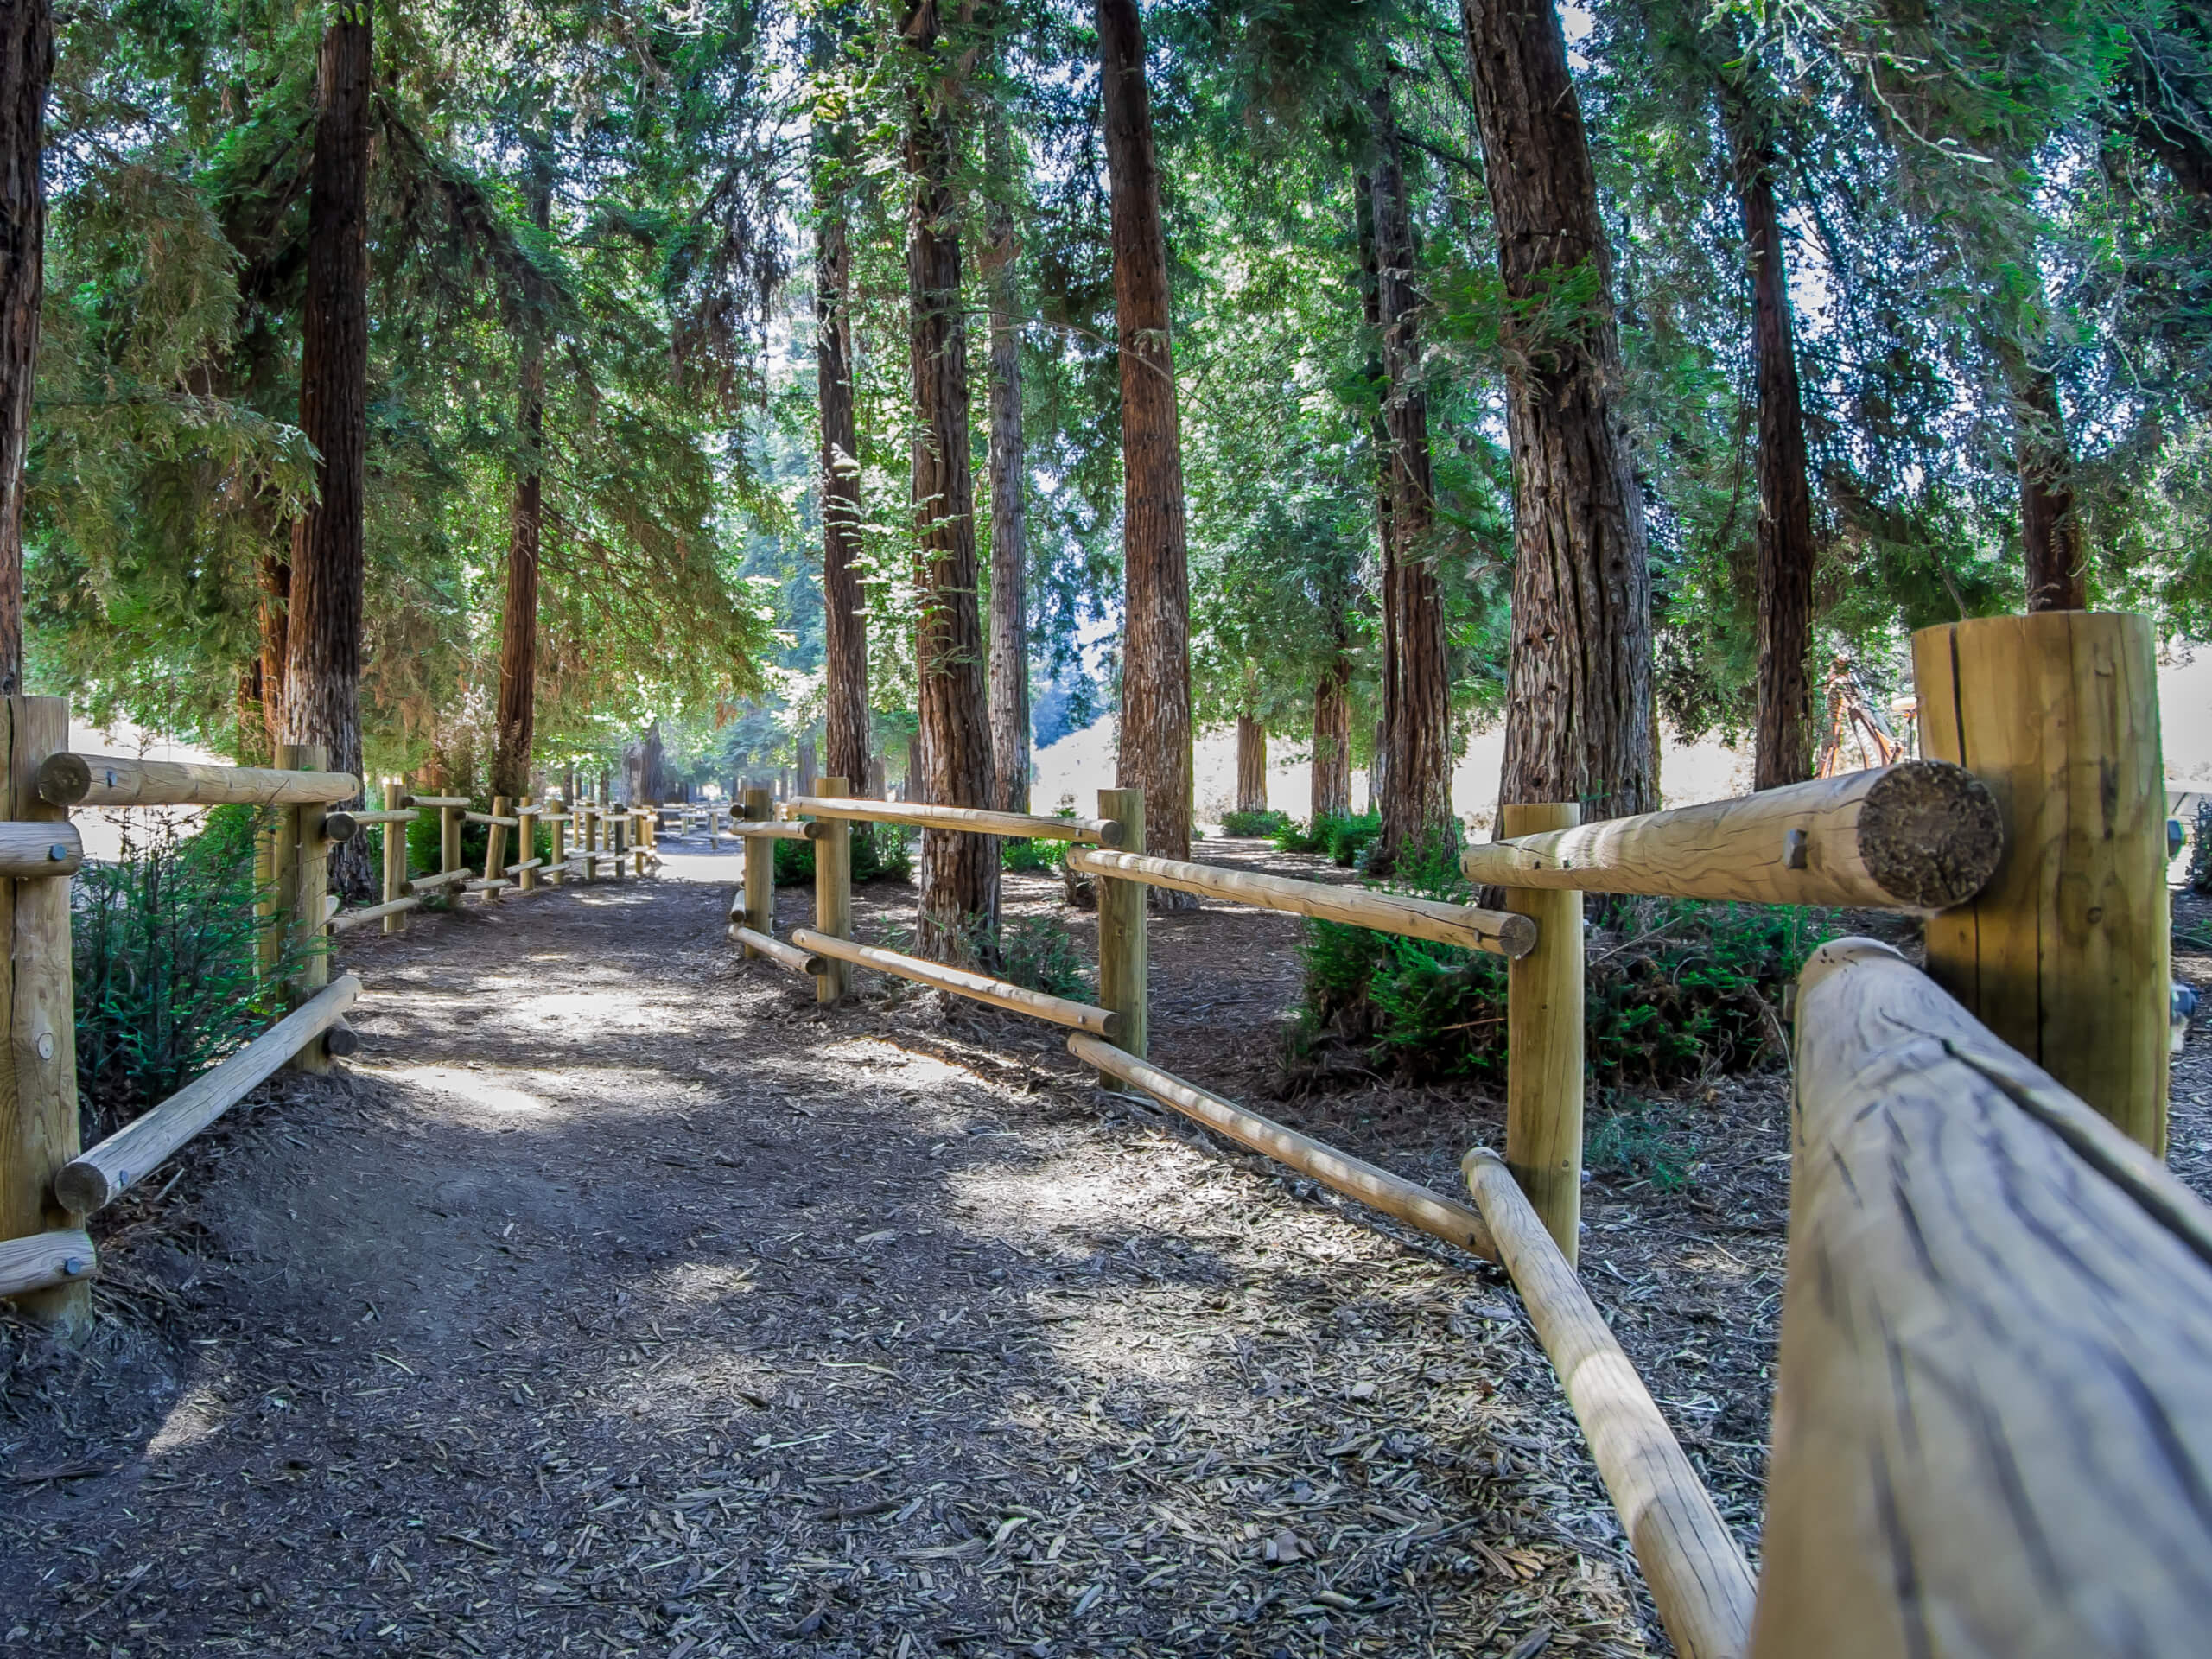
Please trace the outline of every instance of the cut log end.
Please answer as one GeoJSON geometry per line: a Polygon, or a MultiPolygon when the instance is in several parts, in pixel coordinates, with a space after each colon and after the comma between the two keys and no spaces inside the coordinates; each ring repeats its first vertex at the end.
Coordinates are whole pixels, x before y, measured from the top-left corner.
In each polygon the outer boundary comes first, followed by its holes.
{"type": "Polygon", "coordinates": [[[79,1217],[92,1214],[105,1207],[129,1181],[127,1173],[113,1182],[101,1168],[89,1164],[73,1163],[64,1166],[54,1178],[54,1192],[58,1202],[68,1211],[79,1217]]]}
{"type": "Polygon", "coordinates": [[[67,751],[49,754],[40,765],[36,778],[36,788],[39,798],[52,805],[70,806],[82,801],[90,792],[92,779],[90,766],[83,756],[67,751]]]}
{"type": "Polygon", "coordinates": [[[353,814],[342,811],[332,811],[326,814],[322,830],[327,839],[334,843],[348,842],[356,838],[363,826],[353,814]]]}
{"type": "Polygon", "coordinates": [[[361,1043],[358,1033],[346,1020],[339,1020],[323,1033],[322,1041],[325,1052],[330,1057],[335,1058],[349,1058],[359,1052],[361,1043]]]}
{"type": "Polygon", "coordinates": [[[1995,871],[2004,848],[2004,829],[1997,802],[1988,788],[1965,768],[1943,760],[1920,760],[1889,767],[1868,792],[1857,821],[1859,855],[1869,874],[1904,906],[1933,911],[1965,904],[1980,892],[1995,871]]]}
{"type": "Polygon", "coordinates": [[[1536,923],[1531,917],[1510,912],[1501,919],[1497,928],[1497,938],[1500,952],[1507,957],[1516,959],[1526,957],[1535,950],[1539,940],[1539,930],[1536,923]]]}

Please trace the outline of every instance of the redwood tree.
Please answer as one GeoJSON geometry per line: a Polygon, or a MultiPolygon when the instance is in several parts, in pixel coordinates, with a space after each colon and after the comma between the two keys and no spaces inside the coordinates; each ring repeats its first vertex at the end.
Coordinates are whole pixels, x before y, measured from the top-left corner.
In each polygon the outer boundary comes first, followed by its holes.
{"type": "Polygon", "coordinates": [[[1556,11],[1518,0],[1462,0],[1463,20],[1510,321],[1507,331],[1508,424],[1514,475],[1516,548],[1502,803],[1580,801],[1592,819],[1650,810],[1658,805],[1651,678],[1650,586],[1642,504],[1615,406],[1623,370],[1610,292],[1610,249],[1599,212],[1589,149],[1556,11]]]}
{"type": "MultiPolygon", "coordinates": [[[[502,624],[492,793],[518,799],[528,794],[534,735],[544,440],[544,339],[535,324],[526,326],[520,367],[518,422],[521,451],[512,507],[502,624]]],[[[528,205],[532,221],[542,232],[550,226],[551,185],[549,161],[541,155],[528,183],[528,205]]]]}
{"type": "Polygon", "coordinates": [[[1368,867],[1379,874],[1452,825],[1449,680],[1440,592],[1427,543],[1434,518],[1426,396],[1420,381],[1419,299],[1412,280],[1415,257],[1401,145],[1387,80],[1369,99],[1376,154],[1372,188],[1376,264],[1376,315],[1380,323],[1387,393],[1383,407],[1389,510],[1385,528],[1382,673],[1384,696],[1382,824],[1368,867]]]}
{"type": "Polygon", "coordinates": [[[825,136],[816,154],[816,359],[820,428],[819,487],[823,531],[826,748],[830,775],[843,777],[857,791],[868,775],[870,741],[868,675],[865,604],[856,567],[862,522],[850,308],[850,253],[845,200],[848,138],[842,128],[825,136]]]}
{"type": "Polygon", "coordinates": [[[1741,106],[1732,111],[1737,188],[1751,276],[1754,365],[1757,386],[1759,512],[1757,532],[1758,676],[1754,788],[1765,789],[1805,780],[1812,775],[1814,746],[1808,673],[1815,553],[1807,446],[1785,257],[1775,190],[1778,159],[1773,146],[1755,127],[1753,112],[1741,106]]]}
{"type": "Polygon", "coordinates": [[[2075,507],[2071,460],[2056,376],[2045,366],[2018,359],[2012,368],[2016,443],[2025,567],[2026,608],[2030,612],[2087,609],[2086,554],[2081,523],[2075,507]]]}
{"type": "MultiPolygon", "coordinates": [[[[1124,621],[1117,782],[1145,791],[1147,848],[1169,858],[1188,858],[1191,842],[1192,769],[1187,546],[1176,392],[1170,344],[1170,296],[1157,159],[1145,72],[1145,46],[1135,0],[1097,0],[1104,137],[1111,200],[1111,232],[1119,357],[1124,482],[1124,621]]],[[[1154,902],[1181,908],[1196,901],[1155,887],[1154,902]]]]}
{"type": "MultiPolygon", "coordinates": [[[[912,193],[907,249],[913,404],[918,428],[912,451],[912,497],[918,518],[917,584],[919,600],[916,645],[921,752],[927,769],[927,800],[944,804],[982,808],[993,799],[992,760],[986,705],[969,453],[968,346],[963,305],[959,206],[953,187],[956,144],[948,78],[937,61],[939,29],[935,0],[925,0],[908,12],[905,33],[920,70],[906,139],[906,161],[912,193]]],[[[922,842],[919,943],[925,955],[947,956],[995,937],[999,918],[1000,855],[995,838],[925,830],[922,842]]]]}
{"type": "Polygon", "coordinates": [[[990,208],[989,240],[984,257],[989,310],[988,461],[991,522],[988,686],[993,761],[998,810],[1026,813],[1029,808],[1031,724],[1027,605],[1026,462],[1020,372],[1020,329],[1009,146],[1002,117],[995,117],[990,143],[996,199],[990,208]]]}
{"type": "Polygon", "coordinates": [[[43,112],[54,59],[53,22],[49,0],[8,0],[0,6],[0,696],[23,692],[23,557],[24,474],[39,341],[43,287],[46,203],[42,171],[43,112]]]}
{"type": "MultiPolygon", "coordinates": [[[[359,775],[362,761],[359,701],[363,613],[367,305],[366,207],[372,66],[371,11],[365,5],[333,10],[322,35],[318,67],[317,117],[309,195],[301,390],[301,429],[318,452],[318,499],[294,525],[284,685],[286,741],[326,746],[332,769],[359,775]]],[[[365,851],[350,842],[332,862],[347,890],[367,886],[365,851]]]]}

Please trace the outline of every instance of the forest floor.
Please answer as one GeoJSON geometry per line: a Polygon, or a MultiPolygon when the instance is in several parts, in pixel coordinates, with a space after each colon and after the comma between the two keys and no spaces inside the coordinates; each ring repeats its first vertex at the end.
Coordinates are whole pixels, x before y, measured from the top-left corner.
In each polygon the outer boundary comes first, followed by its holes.
{"type": "MultiPolygon", "coordinates": [[[[1144,1106],[1097,1091],[1043,1028],[873,976],[834,1011],[776,966],[734,962],[722,918],[736,861],[671,849],[664,879],[601,884],[415,921],[404,936],[347,943],[364,1048],[338,1077],[278,1078],[105,1217],[96,1340],[67,1356],[18,1325],[0,1331],[0,1648],[10,1654],[881,1655],[1640,1654],[1667,1649],[1555,1382],[1499,1274],[1144,1106]]],[[[1672,1150],[1592,1170],[1586,1281],[1748,1545],[1755,1547],[1787,1192],[1786,1078],[1777,1071],[1709,1082],[1635,1105],[1631,1126],[1672,1150]]],[[[1451,1192],[1461,1150],[1500,1138],[1497,1103],[1471,1090],[1409,1090],[1351,1066],[1286,1101],[1281,1029],[1299,980],[1293,918],[1215,906],[1153,918],[1154,1058],[1172,1070],[1451,1192]]],[[[2175,1074],[2175,1164],[2203,1191],[2212,1175],[2212,1039],[2201,1034],[2175,1074]]],[[[1094,918],[1061,907],[1055,878],[1009,876],[1008,912],[1062,917],[1087,959],[1094,918]]],[[[856,896],[861,938],[910,925],[912,892],[885,885],[856,896]]],[[[1207,843],[1207,858],[1333,878],[1326,866],[1238,842],[1207,843]]],[[[2177,958],[2212,1001],[2212,911],[2203,952],[2177,958]]],[[[784,890],[779,931],[807,919],[810,893],[784,890]]]]}

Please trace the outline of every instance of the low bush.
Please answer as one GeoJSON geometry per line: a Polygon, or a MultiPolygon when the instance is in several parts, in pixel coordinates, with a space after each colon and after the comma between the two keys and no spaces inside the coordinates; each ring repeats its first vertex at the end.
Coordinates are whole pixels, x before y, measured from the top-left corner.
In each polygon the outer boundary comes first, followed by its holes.
{"type": "Polygon", "coordinates": [[[1058,869],[1065,843],[1057,841],[1009,837],[1001,842],[1002,868],[1008,871],[1051,873],[1058,869]]]}
{"type": "Polygon", "coordinates": [[[1001,976],[1014,983],[1058,996],[1088,1002],[1096,1000],[1091,974],[1065,925],[1054,916],[1020,917],[1001,930],[998,951],[1001,976]]]}
{"type": "Polygon", "coordinates": [[[2195,817],[2188,868],[2189,886],[2197,893],[2212,897],[2212,796],[2199,801],[2195,817]]]}
{"type": "Polygon", "coordinates": [[[1276,849],[1284,852],[1325,855],[1341,867],[1353,868],[1364,848],[1380,833],[1381,821],[1378,811],[1357,814],[1319,814],[1304,826],[1286,818],[1271,834],[1276,849]]]}
{"type": "Polygon", "coordinates": [[[1274,838],[1294,828],[1294,821],[1286,813],[1265,809],[1253,811],[1231,811],[1223,815],[1220,826],[1224,836],[1236,837],[1274,838]]]}
{"type": "MultiPolygon", "coordinates": [[[[1640,899],[1619,902],[1608,929],[1592,933],[1586,985],[1587,1065],[1594,1080],[1610,1086],[1662,1086],[1709,1071],[1750,1068],[1770,1051],[1780,1036],[1779,994],[1815,946],[1835,931],[1815,913],[1788,908],[1640,899]]],[[[1506,1062],[1506,964],[1502,957],[1327,922],[1308,921],[1300,949],[1306,978],[1301,1021],[1308,1041],[1329,1033],[1355,1044],[1411,1080],[1463,1077],[1502,1081],[1506,1062]]]]}
{"type": "MultiPolygon", "coordinates": [[[[853,823],[850,834],[851,879],[855,884],[874,881],[911,882],[913,875],[913,855],[910,837],[914,832],[904,825],[853,823]]],[[[779,887],[812,883],[816,874],[813,842],[799,840],[776,840],[769,843],[774,848],[774,880],[779,887]]]]}
{"type": "Polygon", "coordinates": [[[1688,1186],[1702,1146],[1691,1115],[1674,1103],[1642,1100],[1609,1090],[1591,1122],[1586,1140],[1585,1166],[1598,1173],[1628,1177],[1663,1191],[1679,1191],[1688,1186]]]}
{"type": "Polygon", "coordinates": [[[270,988],[299,966],[296,952],[278,964],[278,981],[264,982],[257,973],[257,950],[264,929],[281,923],[256,914],[255,840],[260,820],[252,808],[223,807],[211,810],[199,831],[188,835],[161,817],[128,826],[119,860],[85,865],[73,883],[71,922],[74,972],[74,1039],[83,1132],[87,1145],[171,1094],[257,1035],[281,1010],[270,988]]]}

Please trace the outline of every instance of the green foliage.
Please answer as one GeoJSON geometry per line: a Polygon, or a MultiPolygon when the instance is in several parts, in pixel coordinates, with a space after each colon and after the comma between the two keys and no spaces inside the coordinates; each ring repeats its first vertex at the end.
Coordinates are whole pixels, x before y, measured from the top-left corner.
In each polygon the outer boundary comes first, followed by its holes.
{"type": "MultiPolygon", "coordinates": [[[[1834,931],[1813,914],[1797,909],[1636,899],[1622,906],[1614,937],[1593,937],[1586,976],[1586,1053],[1591,1076],[1604,1085],[1656,1087],[1713,1071],[1749,1068],[1771,1051],[1781,1030],[1777,1011],[1781,991],[1815,946],[1834,931]]],[[[1414,1079],[1468,1077],[1502,1082],[1506,1060],[1506,967],[1503,957],[1322,921],[1306,922],[1300,948],[1306,978],[1303,1017],[1312,1032],[1333,1031],[1414,1079]]]]}
{"type": "Polygon", "coordinates": [[[2194,892],[2212,897],[2212,798],[2199,802],[2193,825],[2188,873],[2189,885],[2194,892]]]}
{"type": "Polygon", "coordinates": [[[1293,830],[1294,822],[1287,814],[1277,810],[1260,810],[1252,811],[1232,810],[1223,815],[1220,826],[1224,835],[1233,837],[1275,838],[1293,830]]]}
{"type": "MultiPolygon", "coordinates": [[[[84,1132],[87,1144],[163,1099],[257,1034],[279,1011],[257,970],[257,949],[264,927],[282,922],[256,914],[255,838],[258,821],[251,808],[213,809],[202,830],[187,836],[163,818],[128,820],[122,857],[113,863],[87,863],[75,880],[72,912],[77,1069],[84,1132]]],[[[296,952],[280,963],[280,975],[297,970],[296,952]]]]}
{"type": "Polygon", "coordinates": [[[1316,819],[1310,834],[1333,863],[1344,868],[1353,868],[1368,845],[1381,833],[1381,817],[1377,811],[1346,815],[1322,815],[1316,819]]]}
{"type": "Polygon", "coordinates": [[[1058,868],[1064,844],[1056,841],[1010,837],[1001,842],[1002,868],[1009,871],[1029,872],[1052,872],[1058,868]]]}
{"type": "MultiPolygon", "coordinates": [[[[902,825],[853,823],[850,833],[851,880],[857,885],[878,880],[911,884],[914,872],[910,830],[902,825]]],[[[779,886],[810,884],[816,874],[814,842],[779,839],[769,843],[774,848],[775,883],[779,886]]]]}
{"type": "Polygon", "coordinates": [[[1055,915],[1022,916],[1001,929],[997,947],[1000,976],[1014,983],[1058,996],[1090,1003],[1096,999],[1092,976],[1065,923],[1055,915]]]}
{"type": "Polygon", "coordinates": [[[1702,1146],[1691,1115],[1672,1102],[1643,1100],[1617,1091],[1607,1091],[1608,1096],[1587,1129],[1585,1147],[1585,1166],[1597,1173],[1629,1177],[1667,1192],[1688,1187],[1702,1146]]]}

